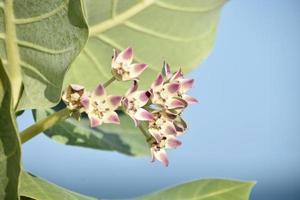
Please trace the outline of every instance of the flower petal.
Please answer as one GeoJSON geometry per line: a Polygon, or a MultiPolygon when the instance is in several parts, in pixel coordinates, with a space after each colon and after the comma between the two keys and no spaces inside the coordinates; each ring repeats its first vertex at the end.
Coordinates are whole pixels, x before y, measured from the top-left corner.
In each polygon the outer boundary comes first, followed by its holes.
{"type": "Polygon", "coordinates": [[[130,94],[135,92],[138,88],[138,81],[136,80],[134,80],[131,86],[126,93],[126,97],[127,96],[130,94]]]}
{"type": "Polygon", "coordinates": [[[133,49],[129,47],[130,48],[127,48],[124,50],[117,56],[116,61],[118,63],[123,63],[128,65],[132,62],[133,58],[133,49]]]}
{"type": "Polygon", "coordinates": [[[178,114],[174,113],[169,110],[165,110],[167,111],[164,111],[164,115],[165,115],[167,119],[168,117],[168,119],[173,121],[174,120],[177,118],[178,114]]]}
{"type": "Polygon", "coordinates": [[[178,69],[180,70],[177,70],[171,78],[171,81],[177,80],[181,78],[183,78],[183,74],[181,68],[178,69]]]}
{"type": "Polygon", "coordinates": [[[185,121],[179,116],[178,117],[174,122],[174,124],[177,134],[177,136],[182,135],[184,134],[187,128],[187,125],[185,121]]]}
{"type": "Polygon", "coordinates": [[[117,108],[121,105],[121,101],[123,97],[121,96],[116,96],[110,95],[107,97],[108,103],[108,105],[111,110],[115,110],[117,108]]]}
{"type": "Polygon", "coordinates": [[[154,162],[156,160],[155,155],[155,150],[152,148],[150,148],[151,156],[151,162],[154,162]]]}
{"type": "Polygon", "coordinates": [[[159,161],[163,163],[166,167],[169,165],[169,161],[168,160],[166,151],[163,149],[158,150],[160,151],[155,151],[154,153],[154,157],[159,161]]]}
{"type": "Polygon", "coordinates": [[[136,91],[133,95],[133,96],[138,102],[138,106],[141,107],[145,105],[148,101],[151,95],[149,91],[136,91]]]}
{"type": "Polygon", "coordinates": [[[134,64],[130,65],[129,70],[130,76],[131,78],[135,78],[139,76],[140,76],[140,75],[148,66],[147,64],[139,63],[138,64],[134,64]]]}
{"type": "Polygon", "coordinates": [[[177,140],[175,136],[169,136],[167,139],[166,144],[166,148],[175,148],[181,145],[182,143],[181,141],[177,140]]]}
{"type": "Polygon", "coordinates": [[[70,84],[70,86],[73,90],[78,91],[85,89],[83,88],[85,87],[77,84],[70,84]]]}
{"type": "Polygon", "coordinates": [[[102,120],[99,118],[95,116],[89,116],[90,122],[90,126],[93,128],[98,126],[102,124],[102,120]]]}
{"type": "Polygon", "coordinates": [[[189,104],[193,104],[198,103],[198,100],[195,98],[191,96],[183,94],[182,97],[183,100],[185,101],[189,104]]]}
{"type": "Polygon", "coordinates": [[[118,54],[117,50],[115,49],[113,49],[112,62],[111,64],[112,68],[112,73],[117,76],[117,74],[115,70],[116,69],[120,66],[116,63],[116,61],[118,54]]]}
{"type": "Polygon", "coordinates": [[[121,101],[123,106],[127,109],[128,107],[128,98],[124,97],[123,98],[121,101]]]}
{"type": "Polygon", "coordinates": [[[110,113],[106,113],[103,118],[103,122],[105,123],[120,124],[120,120],[117,113],[115,112],[108,112],[110,113]]]}
{"type": "Polygon", "coordinates": [[[89,99],[88,95],[84,95],[80,98],[80,102],[84,109],[87,111],[89,110],[90,103],[90,99],[89,99]]]}
{"type": "Polygon", "coordinates": [[[156,79],[153,83],[151,88],[155,89],[156,88],[160,88],[158,87],[162,86],[164,78],[163,78],[162,74],[159,74],[156,79]]]}
{"type": "Polygon", "coordinates": [[[135,116],[130,113],[127,113],[132,120],[133,120],[135,127],[138,127],[139,123],[140,122],[133,117],[135,116]]]}
{"type": "Polygon", "coordinates": [[[187,103],[183,100],[181,100],[177,98],[173,98],[171,99],[166,102],[166,107],[167,105],[168,109],[182,108],[186,107],[187,103]]]}
{"type": "Polygon", "coordinates": [[[160,140],[161,142],[161,135],[159,131],[159,130],[153,128],[149,128],[148,130],[149,132],[159,144],[160,140]]]}
{"type": "Polygon", "coordinates": [[[95,92],[94,90],[94,95],[98,97],[102,97],[105,96],[105,90],[103,85],[102,84],[98,84],[96,87],[95,92]]]}
{"type": "Polygon", "coordinates": [[[151,113],[146,110],[142,108],[138,108],[135,114],[134,113],[134,118],[141,121],[148,121],[153,120],[154,117],[153,117],[152,113],[151,113]]]}
{"type": "Polygon", "coordinates": [[[165,77],[169,77],[171,73],[170,66],[169,64],[164,61],[162,72],[162,75],[165,77]]]}
{"type": "Polygon", "coordinates": [[[164,126],[163,125],[162,133],[165,135],[176,135],[177,133],[175,126],[170,122],[168,123],[164,126]]]}
{"type": "Polygon", "coordinates": [[[180,88],[180,84],[178,83],[168,83],[170,84],[166,84],[167,91],[171,94],[172,94],[176,93],[179,89],[180,88]]]}
{"type": "Polygon", "coordinates": [[[184,93],[188,91],[188,90],[192,88],[194,81],[194,79],[183,79],[181,82],[181,92],[184,93]]]}

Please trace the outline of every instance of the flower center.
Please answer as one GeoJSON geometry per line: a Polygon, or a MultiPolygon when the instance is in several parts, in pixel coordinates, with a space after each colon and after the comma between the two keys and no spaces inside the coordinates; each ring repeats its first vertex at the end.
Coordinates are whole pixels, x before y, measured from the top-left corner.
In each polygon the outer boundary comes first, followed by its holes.
{"type": "Polygon", "coordinates": [[[135,113],[137,110],[138,104],[137,106],[138,103],[135,98],[132,98],[128,103],[128,111],[132,113],[135,113]]]}
{"type": "Polygon", "coordinates": [[[167,121],[166,117],[164,116],[160,113],[156,113],[154,116],[154,119],[156,120],[149,122],[150,129],[151,128],[155,128],[153,129],[161,130],[163,126],[164,126],[167,121]]]}
{"type": "Polygon", "coordinates": [[[100,102],[96,101],[95,100],[92,104],[93,108],[93,111],[92,112],[99,117],[103,117],[105,112],[108,112],[110,110],[108,106],[107,108],[106,101],[104,100],[100,102]]]}
{"type": "Polygon", "coordinates": [[[118,66],[116,72],[117,70],[117,74],[124,76],[125,75],[129,75],[128,65],[123,63],[118,63],[118,66]]]}

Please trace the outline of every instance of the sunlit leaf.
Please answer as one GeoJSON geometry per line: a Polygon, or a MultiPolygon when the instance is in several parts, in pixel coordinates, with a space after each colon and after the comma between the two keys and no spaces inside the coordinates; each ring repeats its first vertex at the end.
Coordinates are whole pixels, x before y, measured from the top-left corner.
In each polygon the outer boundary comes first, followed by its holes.
{"type": "Polygon", "coordinates": [[[9,200],[18,198],[18,188],[20,168],[20,145],[18,137],[12,98],[12,89],[11,84],[5,71],[0,61],[0,125],[0,199],[5,199],[9,200]]]}
{"type": "Polygon", "coordinates": [[[49,107],[58,102],[61,92],[63,78],[70,64],[79,53],[86,41],[88,34],[88,30],[87,25],[83,16],[83,9],[81,4],[81,0],[45,0],[41,1],[37,0],[24,0],[6,1],[0,0],[0,56],[10,79],[14,82],[14,95],[15,101],[20,91],[22,95],[18,106],[18,110],[29,108],[34,108],[49,107]],[[25,89],[21,90],[21,80],[25,89]]]}
{"type": "Polygon", "coordinates": [[[21,199],[27,199],[23,197],[25,197],[38,200],[97,200],[94,198],[90,197],[79,194],[66,189],[49,182],[26,172],[22,171],[21,176],[20,193],[21,199]]]}
{"type": "MultiPolygon", "coordinates": [[[[175,68],[182,67],[183,71],[187,72],[198,66],[208,55],[213,45],[221,8],[224,4],[224,0],[207,0],[203,1],[195,0],[190,1],[182,0],[109,0],[105,1],[85,0],[85,5],[88,22],[90,29],[90,35],[89,40],[83,51],[76,60],[67,74],[66,79],[66,83],[79,83],[85,85],[88,89],[92,89],[99,82],[107,81],[110,77],[112,48],[121,50],[129,46],[134,47],[135,61],[149,64],[151,66],[143,73],[140,83],[141,87],[148,87],[151,81],[155,80],[156,73],[160,72],[163,60],[167,61],[175,68]]],[[[127,89],[129,83],[113,83],[108,89],[110,92],[119,93],[127,89]]]]}
{"type": "Polygon", "coordinates": [[[196,200],[248,200],[250,195],[251,190],[255,183],[253,182],[248,182],[236,181],[221,179],[206,179],[204,180],[199,180],[187,183],[157,192],[137,198],[135,199],[138,200],[196,200]]]}
{"type": "MultiPolygon", "coordinates": [[[[139,156],[149,155],[149,148],[144,137],[138,128],[134,126],[133,121],[124,115],[120,115],[121,125],[104,124],[96,128],[90,128],[88,119],[84,118],[79,121],[71,118],[59,123],[53,127],[45,131],[45,134],[56,141],[63,144],[70,145],[78,146],[102,150],[117,151],[126,155],[139,156]]],[[[37,120],[43,119],[54,111],[50,109],[45,110],[38,110],[34,111],[34,115],[37,120]]]]}

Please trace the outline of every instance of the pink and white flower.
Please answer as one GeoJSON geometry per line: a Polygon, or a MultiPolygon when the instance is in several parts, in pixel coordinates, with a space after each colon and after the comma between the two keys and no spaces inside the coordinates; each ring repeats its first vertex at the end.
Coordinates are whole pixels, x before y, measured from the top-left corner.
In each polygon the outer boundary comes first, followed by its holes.
{"type": "Polygon", "coordinates": [[[168,109],[181,108],[187,107],[187,103],[177,96],[180,90],[180,84],[176,82],[165,82],[163,77],[160,73],[154,82],[151,87],[151,94],[152,92],[151,99],[152,103],[168,109]]]}
{"type": "Polygon", "coordinates": [[[108,123],[119,124],[120,122],[119,118],[116,112],[115,111],[121,104],[122,96],[120,96],[106,95],[105,89],[104,88],[102,84],[99,84],[93,93],[84,95],[81,98],[81,103],[90,120],[90,123],[91,127],[95,127],[100,125],[103,123],[108,123]]]}
{"type": "Polygon", "coordinates": [[[141,91],[137,90],[138,88],[138,84],[136,80],[134,80],[132,85],[130,89],[127,92],[125,96],[122,101],[122,103],[124,107],[127,114],[133,119],[136,126],[138,125],[138,121],[148,121],[153,120],[153,116],[150,112],[143,108],[143,106],[145,106],[149,100],[150,95],[149,91],[141,91]]]}
{"type": "Polygon", "coordinates": [[[152,112],[153,118],[150,122],[149,120],[148,130],[151,135],[155,138],[157,142],[160,142],[161,138],[166,135],[177,135],[176,130],[176,128],[173,123],[173,119],[177,116],[175,116],[164,111],[154,111],[152,112]]]}
{"type": "Polygon", "coordinates": [[[70,84],[63,93],[62,98],[62,99],[66,105],[68,109],[74,111],[72,110],[77,110],[81,108],[82,106],[80,100],[83,94],[84,94],[84,90],[85,90],[83,86],[75,84],[70,84]]]}
{"type": "Polygon", "coordinates": [[[154,111],[152,112],[153,118],[153,120],[149,121],[148,128],[149,133],[159,142],[160,141],[162,137],[169,135],[178,136],[184,134],[187,128],[187,124],[185,122],[181,117],[180,114],[174,113],[172,113],[167,110],[162,110],[158,111],[154,111]]]}
{"type": "Polygon", "coordinates": [[[150,90],[152,93],[151,99],[153,103],[161,106],[167,109],[171,109],[184,108],[189,104],[193,104],[198,102],[196,98],[190,96],[185,94],[192,86],[195,80],[191,79],[184,79],[182,71],[180,69],[173,74],[171,74],[170,66],[165,62],[161,74],[160,73],[153,83],[150,90]]]}
{"type": "Polygon", "coordinates": [[[125,81],[137,79],[137,77],[149,66],[146,64],[140,63],[136,63],[132,64],[133,58],[133,52],[132,48],[128,48],[124,50],[119,54],[118,54],[116,50],[113,50],[112,67],[112,73],[117,80],[120,80],[125,81]]]}
{"type": "Polygon", "coordinates": [[[163,136],[159,142],[156,141],[151,144],[150,152],[151,151],[152,162],[155,162],[153,161],[157,160],[161,162],[166,166],[168,166],[169,162],[168,158],[167,157],[166,149],[172,149],[176,148],[181,145],[181,141],[177,140],[175,136],[171,135],[167,135],[169,136],[163,136]]]}

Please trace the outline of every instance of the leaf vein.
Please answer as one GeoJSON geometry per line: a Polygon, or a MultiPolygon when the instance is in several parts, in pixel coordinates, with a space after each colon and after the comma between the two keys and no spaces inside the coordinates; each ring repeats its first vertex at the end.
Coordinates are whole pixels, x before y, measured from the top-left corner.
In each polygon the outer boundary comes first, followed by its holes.
{"type": "Polygon", "coordinates": [[[61,88],[60,87],[51,81],[39,71],[36,68],[29,64],[24,61],[22,61],[20,62],[21,66],[22,66],[27,69],[33,72],[42,78],[43,80],[44,81],[57,88],[61,88]]]}
{"type": "Polygon", "coordinates": [[[53,10],[47,13],[41,15],[28,18],[19,18],[15,19],[15,23],[18,24],[25,24],[32,23],[44,20],[45,19],[50,18],[50,17],[55,15],[61,11],[62,10],[66,8],[67,8],[67,7],[69,0],[65,0],[64,3],[63,3],[59,6],[53,10]]]}
{"type": "Polygon", "coordinates": [[[115,18],[116,14],[117,4],[118,4],[118,0],[112,0],[112,12],[111,17],[114,18],[115,18]]]}
{"type": "Polygon", "coordinates": [[[57,49],[52,49],[38,45],[30,42],[21,40],[17,40],[18,45],[21,46],[29,48],[42,52],[50,54],[60,54],[68,52],[74,49],[75,48],[71,47],[64,49],[59,50],[57,49]]]}
{"type": "Polygon", "coordinates": [[[144,27],[130,21],[127,21],[123,23],[126,27],[130,28],[139,32],[147,34],[155,37],[160,38],[177,42],[190,42],[196,40],[201,39],[203,38],[201,34],[201,37],[187,38],[183,38],[174,36],[161,33],[158,32],[144,27]]]}
{"type": "Polygon", "coordinates": [[[229,192],[233,191],[239,188],[244,187],[243,185],[241,186],[242,185],[239,185],[231,187],[224,189],[223,189],[209,193],[206,194],[196,199],[198,200],[202,200],[210,197],[215,196],[229,192]]]}
{"type": "Polygon", "coordinates": [[[103,22],[90,28],[90,35],[93,36],[94,36],[109,29],[114,27],[122,23],[128,19],[134,16],[154,3],[155,0],[143,0],[137,4],[131,7],[131,8],[120,14],[115,16],[115,18],[110,19],[103,22]]]}
{"type": "Polygon", "coordinates": [[[101,67],[101,63],[98,62],[96,58],[93,54],[94,53],[90,52],[86,47],[85,49],[84,47],[83,52],[86,56],[88,58],[89,58],[91,62],[95,64],[96,68],[100,73],[108,78],[109,77],[106,71],[101,67]]]}
{"type": "Polygon", "coordinates": [[[156,2],[155,0],[155,5],[159,7],[164,8],[170,10],[178,11],[183,12],[208,12],[212,10],[216,9],[223,6],[226,1],[221,1],[221,3],[216,5],[216,6],[211,7],[207,8],[203,8],[189,7],[182,7],[174,5],[158,0],[156,2]]]}

